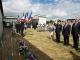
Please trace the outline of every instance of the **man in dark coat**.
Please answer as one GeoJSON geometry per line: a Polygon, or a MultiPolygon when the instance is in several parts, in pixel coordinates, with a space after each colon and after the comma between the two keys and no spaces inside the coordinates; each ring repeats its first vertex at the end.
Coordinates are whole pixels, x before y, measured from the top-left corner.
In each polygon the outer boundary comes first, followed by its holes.
{"type": "Polygon", "coordinates": [[[72,26],[72,31],[71,31],[73,39],[73,49],[74,47],[77,51],[79,44],[79,27],[77,19],[76,22],[75,20],[72,26]]]}
{"type": "Polygon", "coordinates": [[[20,31],[21,29],[21,35],[24,36],[23,31],[24,33],[24,22],[21,22],[20,31]]]}
{"type": "Polygon", "coordinates": [[[70,34],[71,26],[68,21],[66,21],[63,27],[63,31],[62,32],[64,39],[64,45],[69,45],[69,38],[70,34]]]}
{"type": "Polygon", "coordinates": [[[20,23],[16,23],[15,25],[16,29],[16,32],[19,33],[20,33],[20,29],[21,25],[20,27],[21,24],[20,23]]]}
{"type": "Polygon", "coordinates": [[[78,29],[80,35],[80,20],[78,20],[78,24],[77,22],[78,26],[78,29]]]}
{"type": "Polygon", "coordinates": [[[58,42],[59,44],[60,40],[60,33],[62,30],[62,26],[59,21],[55,26],[56,26],[55,32],[56,34],[56,42],[58,42]]]}

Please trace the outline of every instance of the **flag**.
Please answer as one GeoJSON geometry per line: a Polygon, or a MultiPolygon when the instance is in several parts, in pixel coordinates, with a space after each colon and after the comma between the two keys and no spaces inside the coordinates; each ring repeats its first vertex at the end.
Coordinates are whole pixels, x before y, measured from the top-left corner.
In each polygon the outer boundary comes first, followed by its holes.
{"type": "Polygon", "coordinates": [[[25,16],[23,12],[23,15],[21,19],[20,18],[21,22],[25,22],[25,16]]]}
{"type": "Polygon", "coordinates": [[[32,11],[27,12],[25,15],[27,23],[28,21],[29,23],[32,19],[32,11]]]}
{"type": "Polygon", "coordinates": [[[31,21],[32,19],[32,12],[31,12],[28,18],[28,21],[31,21]]]}
{"type": "Polygon", "coordinates": [[[27,23],[28,21],[28,11],[25,15],[25,19],[27,23]]]}

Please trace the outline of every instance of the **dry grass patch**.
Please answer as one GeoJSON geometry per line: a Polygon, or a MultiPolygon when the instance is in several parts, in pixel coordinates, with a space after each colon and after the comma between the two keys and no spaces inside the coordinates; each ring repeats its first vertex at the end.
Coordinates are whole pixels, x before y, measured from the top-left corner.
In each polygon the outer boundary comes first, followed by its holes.
{"type": "MultiPolygon", "coordinates": [[[[29,42],[42,52],[51,58],[51,59],[56,60],[73,60],[74,58],[72,54],[69,52],[75,49],[72,49],[69,45],[68,47],[63,45],[63,43],[61,43],[57,44],[56,42],[51,40],[49,37],[49,32],[36,32],[38,31],[31,29],[29,29],[25,31],[25,37],[23,38],[27,39],[25,40],[29,42]]],[[[45,58],[47,58],[38,54],[42,54],[38,52],[36,53],[40,56],[39,57],[43,59],[45,58]]],[[[32,49],[35,53],[36,51],[35,50],[37,49],[32,49]]],[[[63,38],[61,35],[61,40],[62,42],[63,38]]],[[[71,40],[70,43],[72,44],[71,40]]],[[[70,39],[71,39],[71,38],[70,37],[70,39]]]]}

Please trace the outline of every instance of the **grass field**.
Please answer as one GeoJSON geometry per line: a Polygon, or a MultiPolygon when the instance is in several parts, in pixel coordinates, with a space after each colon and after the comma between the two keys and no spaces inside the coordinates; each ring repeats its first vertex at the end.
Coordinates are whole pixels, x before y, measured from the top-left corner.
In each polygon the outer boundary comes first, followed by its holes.
{"type": "Polygon", "coordinates": [[[37,32],[36,30],[32,29],[28,29],[24,32],[25,36],[24,37],[26,40],[27,41],[34,47],[29,47],[31,51],[35,54],[37,55],[35,56],[37,56],[39,60],[80,60],[80,52],[75,51],[71,46],[72,44],[73,44],[71,35],[70,38],[70,43],[71,45],[69,46],[64,46],[63,43],[63,38],[61,35],[61,43],[58,44],[54,41],[56,40],[51,40],[49,36],[49,32],[37,32]]]}

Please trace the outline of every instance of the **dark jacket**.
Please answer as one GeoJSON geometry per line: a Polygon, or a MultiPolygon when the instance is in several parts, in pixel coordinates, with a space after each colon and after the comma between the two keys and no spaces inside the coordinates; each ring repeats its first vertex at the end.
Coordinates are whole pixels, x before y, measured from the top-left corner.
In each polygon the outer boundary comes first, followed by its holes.
{"type": "Polygon", "coordinates": [[[73,23],[72,28],[72,32],[71,30],[72,35],[78,35],[79,31],[79,25],[75,23],[73,23]]]}
{"type": "Polygon", "coordinates": [[[21,30],[24,30],[24,22],[21,22],[20,26],[21,30]]]}
{"type": "Polygon", "coordinates": [[[63,29],[62,34],[68,36],[70,35],[71,25],[68,24],[65,28],[65,24],[63,27],[63,29]]]}
{"type": "Polygon", "coordinates": [[[78,22],[77,24],[78,30],[79,35],[80,33],[80,22],[78,22]]]}
{"type": "Polygon", "coordinates": [[[55,32],[59,34],[62,30],[62,26],[63,25],[59,24],[54,25],[56,26],[55,32]]]}

